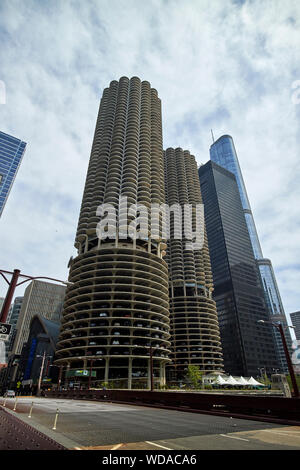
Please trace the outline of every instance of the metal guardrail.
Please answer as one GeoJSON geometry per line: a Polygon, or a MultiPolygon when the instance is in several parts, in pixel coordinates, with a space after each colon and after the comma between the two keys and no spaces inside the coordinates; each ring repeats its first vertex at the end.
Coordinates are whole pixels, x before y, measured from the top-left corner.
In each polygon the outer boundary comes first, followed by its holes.
{"type": "Polygon", "coordinates": [[[291,424],[300,425],[300,400],[296,398],[291,398],[267,396],[262,397],[258,396],[249,396],[195,393],[183,392],[119,390],[63,390],[61,391],[50,391],[46,392],[46,397],[81,399],[102,401],[106,401],[164,408],[226,416],[232,416],[248,419],[291,424]]]}
{"type": "Polygon", "coordinates": [[[66,448],[47,436],[26,423],[25,423],[0,407],[0,450],[66,450],[66,448]]]}

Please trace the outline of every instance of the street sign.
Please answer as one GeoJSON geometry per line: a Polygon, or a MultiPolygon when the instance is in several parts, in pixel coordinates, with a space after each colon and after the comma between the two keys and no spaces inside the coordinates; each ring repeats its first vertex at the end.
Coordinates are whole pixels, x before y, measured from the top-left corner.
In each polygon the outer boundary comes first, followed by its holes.
{"type": "MultiPolygon", "coordinates": [[[[81,369],[83,370],[70,370],[66,372],[66,376],[67,378],[74,377],[79,377],[83,376],[87,377],[90,375],[90,371],[89,370],[85,370],[81,369]]],[[[91,375],[92,377],[96,377],[96,371],[92,371],[91,375]]]]}
{"type": "Polygon", "coordinates": [[[10,333],[12,324],[0,323],[0,340],[8,340],[10,333]]]}

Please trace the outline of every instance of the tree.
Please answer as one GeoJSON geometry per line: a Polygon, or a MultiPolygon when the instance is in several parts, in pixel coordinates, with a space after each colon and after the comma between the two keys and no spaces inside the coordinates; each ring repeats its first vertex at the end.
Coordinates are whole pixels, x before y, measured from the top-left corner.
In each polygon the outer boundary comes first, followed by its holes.
{"type": "Polygon", "coordinates": [[[199,366],[191,365],[188,366],[188,371],[187,376],[190,381],[195,389],[199,388],[199,384],[202,383],[202,373],[200,370],[199,366]]]}

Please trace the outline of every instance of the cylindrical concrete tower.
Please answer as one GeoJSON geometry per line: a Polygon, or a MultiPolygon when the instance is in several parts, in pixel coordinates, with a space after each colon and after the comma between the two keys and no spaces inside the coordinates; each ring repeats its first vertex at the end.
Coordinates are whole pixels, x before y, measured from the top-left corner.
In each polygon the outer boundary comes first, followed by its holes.
{"type": "Polygon", "coordinates": [[[162,142],[161,104],[156,92],[146,80],[142,82],[136,76],[130,79],[123,77],[118,81],[112,81],[109,87],[104,90],[100,105],[81,208],[75,244],[79,255],[71,261],[69,281],[73,283],[68,289],[65,300],[61,332],[59,338],[56,364],[67,369],[66,377],[74,377],[76,369],[82,369],[87,376],[91,373],[90,383],[97,384],[114,380],[114,385],[120,387],[150,387],[151,355],[153,359],[154,380],[165,383],[165,366],[169,359],[169,310],[167,265],[163,258],[166,246],[165,241],[160,238],[152,239],[150,235],[151,220],[150,207],[152,203],[164,204],[164,168],[162,142]],[[147,207],[149,217],[141,215],[139,221],[146,228],[140,238],[133,239],[127,226],[132,225],[141,213],[134,210],[133,204],[147,207]],[[112,237],[104,239],[99,238],[99,222],[104,222],[105,218],[111,223],[116,222],[117,233],[112,237]],[[115,216],[100,210],[104,203],[107,209],[109,203],[115,210],[115,216]],[[127,204],[129,211],[124,214],[123,209],[127,204]]]}
{"type": "Polygon", "coordinates": [[[182,215],[179,221],[177,212],[171,217],[170,236],[168,243],[166,259],[169,269],[169,282],[170,304],[172,364],[167,368],[170,372],[170,377],[179,380],[185,377],[189,365],[196,365],[205,373],[223,370],[223,362],[218,320],[215,302],[212,299],[213,285],[209,253],[204,222],[200,225],[203,235],[203,243],[200,249],[194,244],[191,250],[187,244],[192,239],[187,229],[184,217],[184,205],[189,205],[192,209],[191,225],[192,231],[196,232],[196,206],[202,204],[200,186],[195,158],[188,151],[184,151],[180,148],[169,148],[164,152],[166,200],[169,206],[176,204],[180,206],[182,215]],[[181,226],[182,240],[175,231],[181,226]]]}

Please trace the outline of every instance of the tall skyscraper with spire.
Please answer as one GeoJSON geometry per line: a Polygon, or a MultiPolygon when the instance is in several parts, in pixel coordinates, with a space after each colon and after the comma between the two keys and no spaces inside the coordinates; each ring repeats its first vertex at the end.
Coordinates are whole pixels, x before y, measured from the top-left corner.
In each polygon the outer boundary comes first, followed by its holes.
{"type": "Polygon", "coordinates": [[[26,143],[17,138],[0,131],[0,218],[3,211],[13,184],[20,165],[26,148],[26,143]]]}
{"type": "MultiPolygon", "coordinates": [[[[287,324],[286,318],[280,294],[271,261],[263,257],[262,251],[254,220],[246,189],[233,139],[230,135],[223,135],[215,141],[210,148],[210,158],[211,160],[234,174],[236,179],[242,204],[244,214],[250,238],[253,251],[258,267],[265,295],[265,299],[272,321],[279,321],[285,325],[287,324]]],[[[288,370],[281,338],[279,332],[276,328],[275,335],[277,352],[279,361],[282,371],[287,372],[288,370]]],[[[292,342],[288,327],[285,331],[287,341],[290,349],[292,342]]]]}
{"type": "Polygon", "coordinates": [[[272,374],[278,366],[274,340],[273,329],[269,324],[262,329],[258,320],[269,321],[269,314],[266,305],[258,268],[255,260],[242,206],[235,175],[211,161],[199,167],[199,175],[204,206],[207,233],[214,284],[213,298],[216,302],[221,335],[225,370],[233,375],[256,376],[260,374],[259,369],[265,368],[268,374],[272,374]]]}
{"type": "Polygon", "coordinates": [[[164,239],[151,237],[151,218],[144,223],[144,235],[137,239],[130,237],[127,228],[134,223],[134,208],[124,217],[124,205],[142,205],[150,211],[151,203],[161,204],[165,202],[161,112],[161,103],[156,90],[150,87],[150,83],[136,78],[123,77],[118,81],[114,81],[104,90],[100,105],[88,169],[76,236],[75,246],[79,252],[76,258],[71,260],[69,280],[72,284],[68,289],[64,305],[62,327],[59,339],[56,364],[67,368],[66,378],[73,377],[78,369],[83,369],[88,374],[92,368],[92,382],[111,381],[129,389],[135,386],[150,386],[152,363],[154,376],[162,386],[165,382],[165,366],[169,360],[169,317],[168,272],[167,265],[163,258],[166,246],[164,239]],[[106,238],[99,236],[99,226],[105,218],[99,207],[103,207],[114,207],[116,216],[109,220],[116,223],[117,232],[114,237],[106,238]]]}

